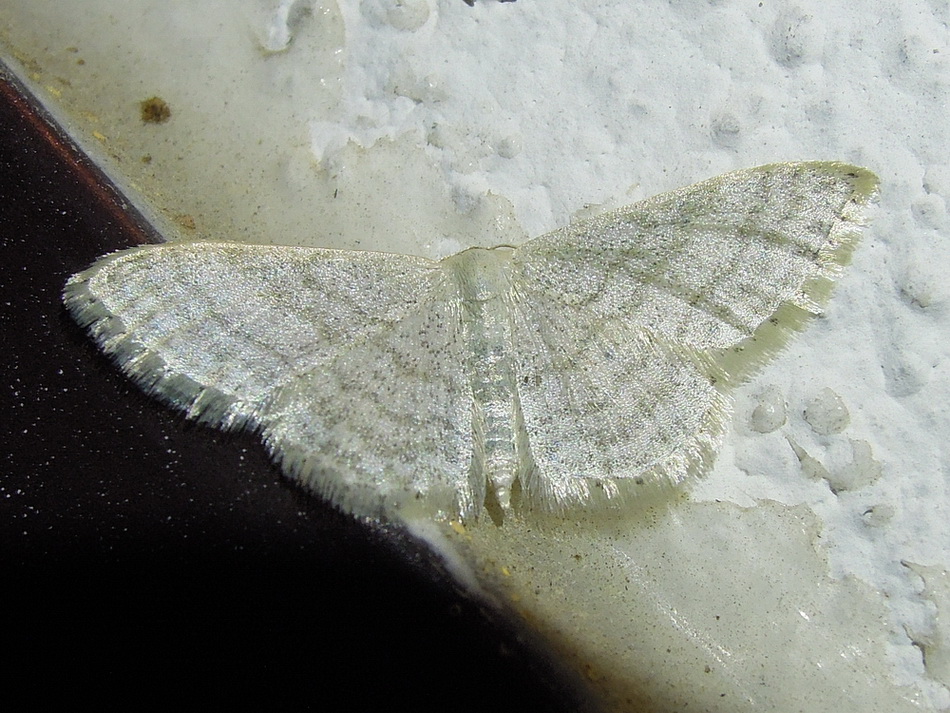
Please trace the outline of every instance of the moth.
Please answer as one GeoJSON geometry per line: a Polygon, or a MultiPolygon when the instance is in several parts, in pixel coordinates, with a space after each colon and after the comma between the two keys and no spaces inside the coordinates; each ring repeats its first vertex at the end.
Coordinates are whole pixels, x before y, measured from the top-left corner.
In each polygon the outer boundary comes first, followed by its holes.
{"type": "Polygon", "coordinates": [[[802,161],[736,171],[565,227],[516,247],[472,248],[438,261],[401,254],[201,241],[150,245],[110,254],[68,280],[64,293],[65,306],[108,355],[139,385],[192,418],[226,429],[256,430],[286,474],[346,510],[362,514],[390,512],[419,504],[444,517],[475,518],[487,511],[497,522],[516,509],[561,511],[673,488],[708,468],[722,439],[729,406],[727,393],[819,310],[834,277],[849,258],[877,182],[871,171],[838,163],[802,161]]]}

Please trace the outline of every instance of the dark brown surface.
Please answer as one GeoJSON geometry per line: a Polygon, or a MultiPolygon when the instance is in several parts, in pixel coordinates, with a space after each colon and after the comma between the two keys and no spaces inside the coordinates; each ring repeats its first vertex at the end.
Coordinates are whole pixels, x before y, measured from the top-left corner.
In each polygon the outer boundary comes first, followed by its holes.
{"type": "Polygon", "coordinates": [[[581,703],[564,689],[565,678],[531,652],[519,635],[458,592],[427,550],[392,528],[348,518],[283,482],[255,439],[195,426],[145,396],[121,376],[68,318],[58,298],[64,280],[105,252],[148,239],[149,230],[121,207],[123,201],[3,77],[0,65],[0,245],[2,249],[0,401],[4,422],[0,437],[0,631],[4,710],[57,710],[90,704],[105,710],[276,710],[539,711],[578,710],[581,703]]]}

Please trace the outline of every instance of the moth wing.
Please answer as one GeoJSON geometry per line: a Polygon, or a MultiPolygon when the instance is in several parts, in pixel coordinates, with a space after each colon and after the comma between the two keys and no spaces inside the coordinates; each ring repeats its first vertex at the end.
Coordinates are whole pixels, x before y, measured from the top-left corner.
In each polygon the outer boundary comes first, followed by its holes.
{"type": "Polygon", "coordinates": [[[859,233],[864,206],[875,192],[876,178],[868,170],[836,163],[808,162],[770,165],[734,172],[665,194],[537,238],[518,249],[513,256],[511,305],[517,355],[516,367],[523,426],[530,437],[535,469],[525,486],[530,499],[553,504],[588,501],[596,495],[592,485],[611,497],[621,481],[666,488],[704,470],[715,454],[728,411],[722,392],[765,360],[810,314],[817,313],[840,266],[846,263],[859,233]]]}
{"type": "Polygon", "coordinates": [[[288,474],[347,509],[361,512],[402,505],[430,491],[445,509],[471,508],[471,417],[458,330],[458,306],[438,264],[421,258],[379,253],[191,241],[136,248],[107,256],[67,282],[63,300],[77,320],[136,383],[193,418],[224,428],[249,427],[259,431],[288,474]]]}

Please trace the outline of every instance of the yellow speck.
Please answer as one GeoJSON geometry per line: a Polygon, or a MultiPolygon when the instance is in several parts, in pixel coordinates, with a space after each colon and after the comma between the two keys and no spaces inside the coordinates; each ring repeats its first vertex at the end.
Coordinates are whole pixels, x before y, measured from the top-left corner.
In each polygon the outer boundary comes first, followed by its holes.
{"type": "Polygon", "coordinates": [[[95,139],[105,142],[107,138],[105,135],[98,131],[93,131],[92,134],[95,139]]]}
{"type": "Polygon", "coordinates": [[[48,85],[45,88],[49,93],[55,97],[59,98],[62,96],[62,92],[58,88],[48,85]]]}
{"type": "Polygon", "coordinates": [[[457,534],[462,535],[466,534],[466,530],[463,524],[459,521],[454,520],[449,523],[451,527],[457,534]]]}
{"type": "Polygon", "coordinates": [[[508,567],[504,566],[502,568],[501,566],[501,571],[504,576],[510,577],[511,573],[508,567]]]}

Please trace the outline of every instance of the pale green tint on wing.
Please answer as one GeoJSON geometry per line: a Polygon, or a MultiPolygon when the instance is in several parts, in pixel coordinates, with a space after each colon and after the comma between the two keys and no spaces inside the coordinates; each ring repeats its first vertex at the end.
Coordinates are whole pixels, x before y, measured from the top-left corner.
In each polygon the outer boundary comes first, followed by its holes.
{"type": "Polygon", "coordinates": [[[806,288],[816,279],[833,277],[848,259],[861,223],[862,209],[874,192],[877,180],[868,170],[837,163],[808,162],[770,165],[733,172],[682,188],[556,231],[528,242],[514,254],[518,282],[537,299],[565,306],[567,314],[581,310],[602,319],[616,318],[678,343],[703,349],[728,347],[748,337],[786,301],[814,313],[819,307],[806,288]]]}
{"type": "Polygon", "coordinates": [[[836,163],[811,162],[773,165],[732,172],[562,229],[529,242],[513,254],[512,280],[520,404],[536,470],[525,488],[530,500],[547,507],[590,500],[594,485],[605,497],[672,486],[704,471],[715,455],[729,410],[723,391],[769,356],[791,331],[804,325],[804,313],[816,313],[832,278],[849,257],[861,224],[862,209],[874,192],[877,179],[867,170],[836,163]]]}

